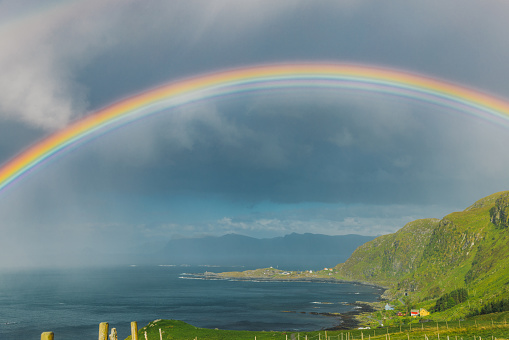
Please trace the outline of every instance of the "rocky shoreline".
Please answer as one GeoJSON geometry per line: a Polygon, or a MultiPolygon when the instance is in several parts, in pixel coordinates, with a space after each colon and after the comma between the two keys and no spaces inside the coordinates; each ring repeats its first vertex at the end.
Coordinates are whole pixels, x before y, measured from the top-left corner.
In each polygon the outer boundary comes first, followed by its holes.
{"type": "Polygon", "coordinates": [[[310,312],[284,311],[286,313],[298,313],[324,316],[337,318],[339,322],[338,324],[332,327],[321,330],[333,331],[331,330],[345,330],[357,328],[361,325],[361,321],[356,316],[366,313],[371,313],[377,310],[371,305],[363,302],[354,302],[347,305],[355,306],[353,310],[348,312],[342,313],[332,313],[310,312]]]}
{"type": "Polygon", "coordinates": [[[356,308],[353,310],[345,313],[341,313],[338,315],[340,318],[340,323],[337,325],[325,330],[345,330],[357,328],[361,325],[361,321],[357,317],[362,314],[375,312],[377,310],[369,304],[361,302],[357,302],[353,304],[356,308]]]}

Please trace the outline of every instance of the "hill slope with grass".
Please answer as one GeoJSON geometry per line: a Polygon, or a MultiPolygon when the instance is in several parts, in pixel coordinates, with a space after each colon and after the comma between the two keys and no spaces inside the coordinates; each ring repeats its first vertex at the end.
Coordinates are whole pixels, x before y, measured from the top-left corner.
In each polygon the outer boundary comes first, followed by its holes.
{"type": "Polygon", "coordinates": [[[463,211],[449,214],[442,219],[426,219],[410,222],[396,233],[382,236],[359,247],[347,261],[336,266],[337,278],[375,283],[388,287],[387,298],[396,300],[404,297],[414,305],[418,304],[432,309],[434,301],[445,294],[464,287],[469,293],[468,300],[442,313],[442,317],[465,315],[490,301],[495,301],[509,297],[509,191],[494,194],[479,200],[463,211]]]}

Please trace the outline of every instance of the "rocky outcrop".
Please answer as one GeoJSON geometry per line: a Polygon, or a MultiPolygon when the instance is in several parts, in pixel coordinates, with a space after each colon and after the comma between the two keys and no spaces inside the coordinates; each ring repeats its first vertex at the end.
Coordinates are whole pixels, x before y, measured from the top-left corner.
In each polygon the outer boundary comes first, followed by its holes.
{"type": "Polygon", "coordinates": [[[500,196],[496,201],[494,207],[490,209],[490,219],[493,224],[499,228],[509,228],[509,193],[505,193],[500,196]]]}

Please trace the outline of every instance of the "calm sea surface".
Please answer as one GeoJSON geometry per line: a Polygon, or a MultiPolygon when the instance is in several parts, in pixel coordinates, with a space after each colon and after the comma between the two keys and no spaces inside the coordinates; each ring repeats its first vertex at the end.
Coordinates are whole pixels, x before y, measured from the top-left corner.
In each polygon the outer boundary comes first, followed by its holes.
{"type": "Polygon", "coordinates": [[[231,271],[232,267],[226,268],[155,266],[126,266],[110,268],[39,270],[0,272],[0,339],[40,339],[40,334],[45,331],[55,331],[55,339],[97,339],[99,322],[107,322],[118,331],[120,340],[130,335],[130,321],[137,321],[139,328],[156,319],[178,319],[199,327],[226,329],[266,330],[316,330],[331,327],[339,323],[340,319],[309,313],[345,312],[354,308],[346,303],[358,301],[376,301],[380,293],[379,289],[363,285],[298,282],[263,282],[191,279],[184,273],[191,273],[231,271]],[[297,313],[288,313],[283,311],[292,311],[297,313]]]}

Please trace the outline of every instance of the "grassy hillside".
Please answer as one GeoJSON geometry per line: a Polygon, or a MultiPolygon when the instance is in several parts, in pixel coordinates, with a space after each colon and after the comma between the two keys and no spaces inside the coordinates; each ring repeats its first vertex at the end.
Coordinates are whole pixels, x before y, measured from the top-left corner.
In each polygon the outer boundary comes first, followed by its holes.
{"type": "Polygon", "coordinates": [[[440,313],[443,318],[453,318],[466,315],[469,310],[477,308],[487,302],[509,297],[509,191],[494,194],[478,201],[463,211],[449,214],[441,220],[429,219],[418,220],[410,223],[396,233],[379,237],[358,248],[346,262],[338,265],[335,269],[338,277],[344,279],[366,281],[383,285],[390,288],[387,293],[389,299],[401,299],[406,295],[407,303],[418,307],[432,308],[436,299],[444,294],[459,288],[467,288],[469,295],[468,300],[445,312],[440,313]]]}
{"type": "MultiPolygon", "coordinates": [[[[406,340],[445,339],[471,339],[476,338],[505,340],[509,331],[509,325],[506,321],[509,313],[500,313],[489,318],[474,318],[470,320],[456,323],[438,322],[432,322],[420,324],[401,324],[390,327],[385,327],[376,329],[324,331],[301,332],[245,331],[223,330],[198,328],[181,321],[171,320],[157,320],[140,329],[138,333],[138,339],[145,339],[145,331],[148,339],[160,339],[160,335],[163,340],[178,339],[239,340],[262,340],[315,339],[324,339],[337,340],[341,339],[406,340]]],[[[132,340],[130,336],[125,340],[132,340]]]]}

